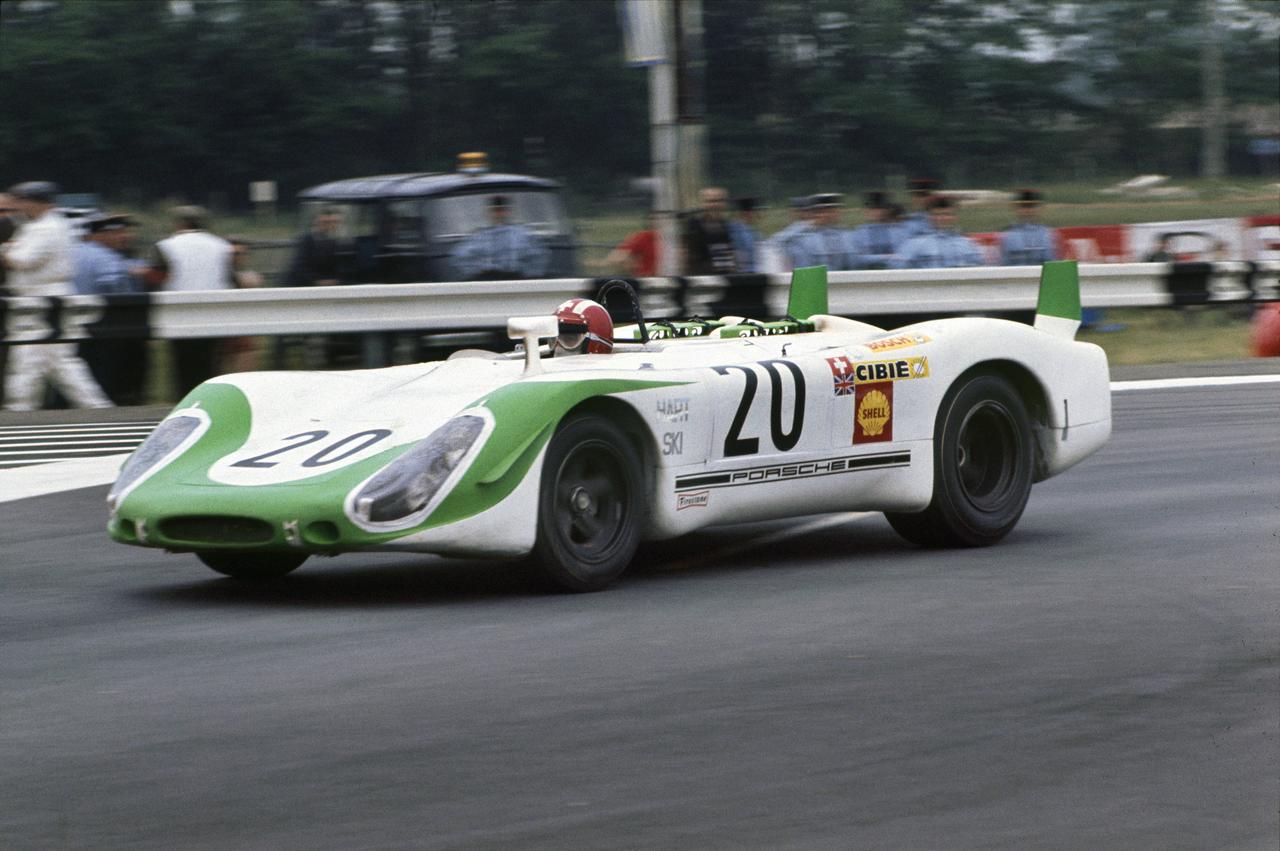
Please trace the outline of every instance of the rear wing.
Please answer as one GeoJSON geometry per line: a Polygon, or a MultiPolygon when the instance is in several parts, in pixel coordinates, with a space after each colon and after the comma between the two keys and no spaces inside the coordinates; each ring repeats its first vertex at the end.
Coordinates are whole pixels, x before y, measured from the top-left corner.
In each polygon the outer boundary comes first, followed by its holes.
{"type": "Polygon", "coordinates": [[[825,315],[829,312],[827,270],[825,266],[800,267],[793,271],[790,284],[787,315],[795,320],[807,320],[814,315],[825,315]]]}
{"type": "Polygon", "coordinates": [[[1078,266],[1075,260],[1045,262],[1042,266],[1034,327],[1049,334],[1067,339],[1073,339],[1081,323],[1081,305],[1078,266]]]}

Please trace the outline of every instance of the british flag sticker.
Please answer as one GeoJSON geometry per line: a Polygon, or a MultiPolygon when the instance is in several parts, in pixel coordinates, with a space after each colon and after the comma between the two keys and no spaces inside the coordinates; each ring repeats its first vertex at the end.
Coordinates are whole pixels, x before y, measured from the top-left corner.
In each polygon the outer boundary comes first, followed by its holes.
{"type": "Polygon", "coordinates": [[[854,394],[856,385],[852,362],[846,357],[825,358],[833,374],[833,392],[835,396],[845,396],[854,394]]]}

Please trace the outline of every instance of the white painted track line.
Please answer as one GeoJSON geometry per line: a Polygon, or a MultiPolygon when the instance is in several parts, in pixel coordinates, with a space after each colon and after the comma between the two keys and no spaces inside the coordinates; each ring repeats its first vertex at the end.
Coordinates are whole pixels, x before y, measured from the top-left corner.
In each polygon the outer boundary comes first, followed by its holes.
{"type": "Polygon", "coordinates": [[[0,471],[0,502],[4,502],[40,496],[82,488],[113,483],[128,453],[38,464],[0,471]]]}
{"type": "Polygon", "coordinates": [[[1120,381],[1112,381],[1110,385],[1112,392],[1118,392],[1152,389],[1172,389],[1194,387],[1200,387],[1280,383],[1280,374],[1263,374],[1261,375],[1227,376],[1207,376],[1201,377],[1120,381]]]}

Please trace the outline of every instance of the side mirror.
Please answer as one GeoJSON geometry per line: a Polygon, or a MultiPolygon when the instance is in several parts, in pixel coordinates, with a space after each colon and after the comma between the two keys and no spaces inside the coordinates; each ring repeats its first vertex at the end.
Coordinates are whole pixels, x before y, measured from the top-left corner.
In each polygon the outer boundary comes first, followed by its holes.
{"type": "Polygon", "coordinates": [[[559,320],[553,314],[533,317],[514,317],[509,319],[507,325],[507,335],[509,339],[522,340],[525,348],[525,367],[524,376],[542,374],[539,356],[539,343],[541,339],[556,337],[559,333],[559,320]]]}

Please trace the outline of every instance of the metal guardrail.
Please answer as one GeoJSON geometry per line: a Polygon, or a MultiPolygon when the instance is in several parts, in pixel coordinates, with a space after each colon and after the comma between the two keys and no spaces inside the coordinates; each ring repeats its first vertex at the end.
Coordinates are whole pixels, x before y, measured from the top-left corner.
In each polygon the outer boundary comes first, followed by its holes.
{"type": "MultiPolygon", "coordinates": [[[[374,331],[417,331],[425,333],[501,330],[510,316],[550,313],[562,299],[593,295],[605,278],[576,278],[458,283],[386,284],[193,292],[162,292],[130,296],[17,297],[0,299],[0,323],[7,343],[28,343],[91,338],[144,337],[168,339],[241,335],[280,335],[374,331]]],[[[860,316],[1022,311],[1035,309],[1040,269],[1033,267],[979,267],[951,269],[836,272],[829,275],[830,312],[841,315],[860,316]]],[[[1170,264],[1160,263],[1080,265],[1082,300],[1085,307],[1156,307],[1187,304],[1248,303],[1280,300],[1280,261],[1170,264]]],[[[764,317],[785,314],[789,278],[788,274],[634,279],[646,317],[717,316],[731,314],[764,317]]]]}

